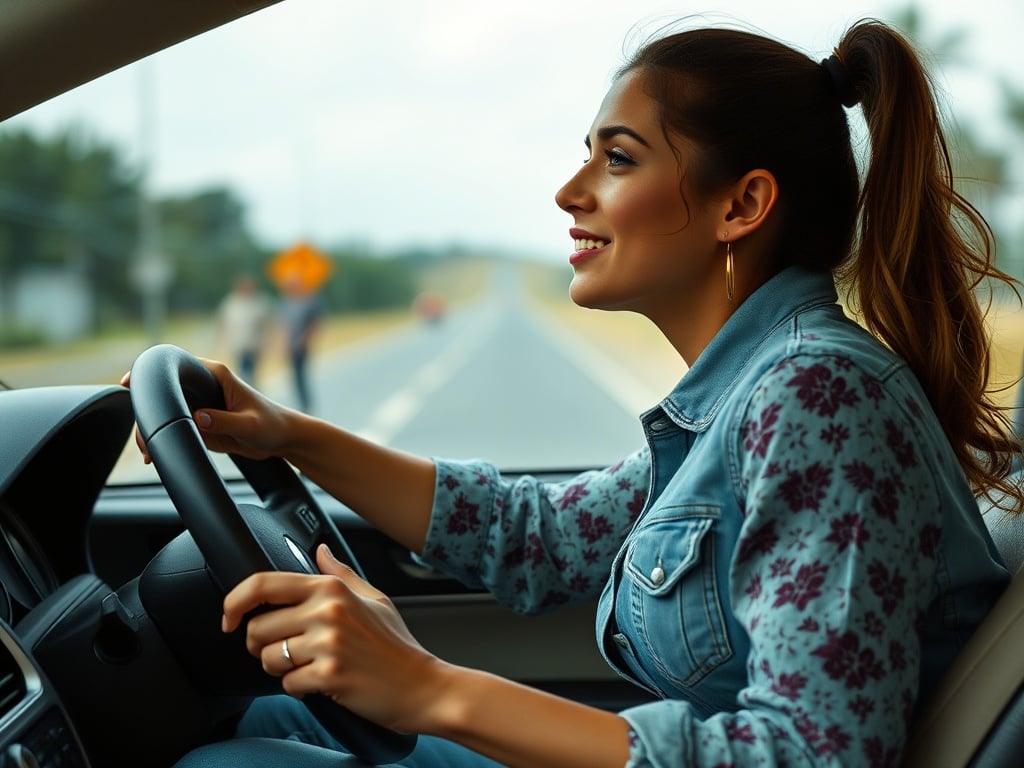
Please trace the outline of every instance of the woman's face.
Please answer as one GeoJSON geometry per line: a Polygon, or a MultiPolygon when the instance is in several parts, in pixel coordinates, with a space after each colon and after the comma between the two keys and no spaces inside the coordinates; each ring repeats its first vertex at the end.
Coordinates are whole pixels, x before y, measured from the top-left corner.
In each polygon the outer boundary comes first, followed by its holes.
{"type": "Polygon", "coordinates": [[[555,202],[575,219],[570,233],[575,245],[569,260],[575,272],[569,291],[576,304],[592,308],[633,310],[649,317],[668,334],[669,328],[702,311],[711,289],[724,296],[724,249],[710,208],[683,183],[691,146],[679,137],[673,137],[679,158],[662,132],[657,103],[643,91],[641,73],[634,71],[619,78],[606,95],[586,140],[590,155],[582,167],[557,193],[555,202]]]}

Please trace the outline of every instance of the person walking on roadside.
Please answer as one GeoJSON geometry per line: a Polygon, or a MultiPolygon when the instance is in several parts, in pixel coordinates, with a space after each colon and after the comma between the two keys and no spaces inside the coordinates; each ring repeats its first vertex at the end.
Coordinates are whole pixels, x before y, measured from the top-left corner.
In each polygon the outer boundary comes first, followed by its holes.
{"type": "Polygon", "coordinates": [[[227,348],[237,365],[241,377],[250,385],[254,385],[257,366],[273,321],[273,313],[270,303],[259,289],[252,275],[242,274],[235,278],[232,291],[222,300],[217,312],[217,345],[227,348]]]}
{"type": "Polygon", "coordinates": [[[311,342],[320,324],[323,313],[323,303],[318,293],[306,287],[297,276],[286,281],[284,285],[284,299],[281,310],[281,315],[284,327],[287,354],[291,366],[295,391],[300,409],[308,414],[313,406],[307,373],[307,365],[311,342]]]}

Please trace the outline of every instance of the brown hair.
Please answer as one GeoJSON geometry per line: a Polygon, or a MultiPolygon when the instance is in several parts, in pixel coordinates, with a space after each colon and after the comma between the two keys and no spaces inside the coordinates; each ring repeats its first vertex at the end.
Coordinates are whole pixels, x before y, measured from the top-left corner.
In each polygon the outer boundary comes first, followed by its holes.
{"type": "Polygon", "coordinates": [[[648,93],[659,103],[663,128],[691,140],[701,151],[689,163],[690,184],[699,193],[710,193],[758,167],[771,171],[779,182],[779,232],[774,251],[775,271],[790,265],[834,273],[856,295],[866,326],[906,361],[919,380],[975,492],[999,489],[1021,507],[1021,491],[1005,479],[1019,450],[1004,414],[988,397],[989,344],[975,290],[985,278],[995,278],[1015,287],[1016,281],[993,265],[993,235],[981,214],[955,190],[952,167],[928,75],[910,42],[884,23],[864,19],[852,26],[843,37],[828,68],[783,44],[749,32],[727,29],[689,30],[654,39],[639,49],[619,72],[641,70],[648,93]],[[861,188],[844,105],[859,99],[868,128],[872,153],[861,188]]]}

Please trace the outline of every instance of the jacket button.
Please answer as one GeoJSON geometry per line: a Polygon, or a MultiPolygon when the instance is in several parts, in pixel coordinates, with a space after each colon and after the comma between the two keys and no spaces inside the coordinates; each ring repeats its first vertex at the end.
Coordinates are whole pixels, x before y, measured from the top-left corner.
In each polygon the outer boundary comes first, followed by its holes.
{"type": "Polygon", "coordinates": [[[622,633],[617,633],[613,635],[613,641],[619,646],[624,648],[628,648],[628,640],[622,633]]]}
{"type": "Polygon", "coordinates": [[[650,579],[655,586],[660,586],[665,581],[666,575],[664,570],[661,566],[657,566],[652,571],[650,575],[650,579]]]}

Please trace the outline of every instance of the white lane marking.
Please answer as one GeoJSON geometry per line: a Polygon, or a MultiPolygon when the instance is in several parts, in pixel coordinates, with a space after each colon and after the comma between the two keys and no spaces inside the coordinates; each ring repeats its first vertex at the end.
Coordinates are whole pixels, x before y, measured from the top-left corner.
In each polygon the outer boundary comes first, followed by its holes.
{"type": "Polygon", "coordinates": [[[390,396],[374,410],[366,426],[355,433],[379,445],[386,445],[421,411],[428,396],[448,382],[482,343],[494,324],[496,316],[492,311],[467,325],[467,329],[454,339],[441,354],[418,369],[405,386],[390,396]]]}
{"type": "Polygon", "coordinates": [[[410,389],[404,389],[396,393],[377,408],[373,415],[370,428],[378,437],[385,433],[393,433],[409,420],[418,409],[420,400],[410,389]]]}

